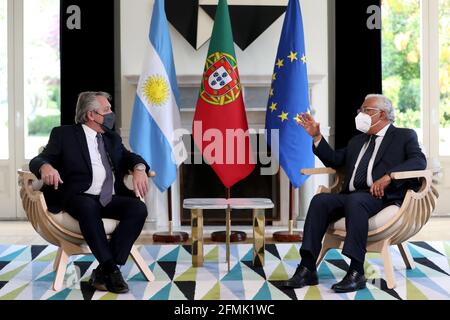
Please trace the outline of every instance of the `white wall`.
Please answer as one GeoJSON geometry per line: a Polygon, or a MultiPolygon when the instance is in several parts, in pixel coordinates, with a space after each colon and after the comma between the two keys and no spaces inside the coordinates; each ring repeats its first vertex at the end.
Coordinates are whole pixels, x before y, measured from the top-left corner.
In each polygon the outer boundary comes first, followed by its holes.
{"type": "MultiPolygon", "coordinates": [[[[125,75],[137,75],[141,73],[141,67],[144,56],[144,44],[147,40],[151,14],[152,12],[153,0],[121,0],[121,57],[122,79],[121,83],[122,97],[122,120],[121,127],[125,133],[129,128],[136,87],[128,82],[125,75]]],[[[325,75],[324,80],[314,88],[314,100],[316,104],[312,106],[317,112],[316,116],[325,130],[328,125],[328,22],[328,7],[327,0],[300,0],[303,15],[308,66],[308,72],[312,75],[325,75]]],[[[273,71],[276,53],[284,17],[283,14],[272,26],[249,47],[244,52],[235,45],[239,70],[242,76],[255,75],[266,75],[270,77],[273,71]]],[[[170,31],[173,43],[175,63],[178,75],[201,75],[203,71],[208,48],[209,42],[197,51],[170,25],[170,31]]],[[[301,197],[303,204],[301,210],[305,210],[314,192],[318,179],[308,182],[301,197]]],[[[280,0],[280,3],[287,3],[287,0],[280,0]]]]}

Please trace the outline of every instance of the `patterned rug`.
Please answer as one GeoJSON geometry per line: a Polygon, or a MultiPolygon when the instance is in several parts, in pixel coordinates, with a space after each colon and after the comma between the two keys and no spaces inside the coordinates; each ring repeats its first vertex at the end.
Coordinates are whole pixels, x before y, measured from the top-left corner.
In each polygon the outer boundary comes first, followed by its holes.
{"type": "Polygon", "coordinates": [[[231,271],[227,272],[224,245],[205,245],[204,252],[205,262],[203,268],[192,268],[190,246],[168,245],[148,245],[140,247],[141,253],[156,276],[156,281],[152,283],[146,282],[134,263],[130,259],[121,270],[130,287],[130,293],[119,295],[96,291],[89,286],[88,281],[91,273],[98,263],[90,256],[81,256],[73,257],[65,276],[65,289],[55,293],[51,288],[55,273],[51,269],[58,248],[51,246],[34,246],[0,245],[0,300],[139,300],[281,300],[285,299],[336,300],[399,300],[450,299],[450,242],[413,242],[407,244],[416,263],[415,270],[406,270],[397,247],[391,247],[397,287],[393,290],[387,289],[383,274],[382,260],[378,254],[367,254],[365,267],[368,280],[367,289],[347,294],[336,294],[330,288],[332,284],[342,279],[348,267],[349,260],[336,250],[330,251],[319,268],[320,283],[318,286],[292,290],[286,290],[280,287],[280,282],[289,278],[295,270],[300,258],[298,251],[300,244],[270,244],[266,246],[266,265],[262,268],[253,268],[252,263],[252,245],[231,245],[231,271]]]}

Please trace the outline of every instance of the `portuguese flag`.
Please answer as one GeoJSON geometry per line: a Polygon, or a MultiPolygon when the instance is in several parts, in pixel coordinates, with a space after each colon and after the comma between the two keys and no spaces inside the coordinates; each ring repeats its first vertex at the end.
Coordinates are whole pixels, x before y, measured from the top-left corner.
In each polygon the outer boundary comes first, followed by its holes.
{"type": "Polygon", "coordinates": [[[255,166],[251,153],[251,148],[242,90],[238,71],[228,7],[226,0],[220,0],[217,8],[214,26],[204,73],[201,85],[200,95],[197,103],[193,126],[193,136],[195,143],[202,153],[204,158],[211,166],[225,187],[229,188],[246,177],[254,170],[255,166]]]}

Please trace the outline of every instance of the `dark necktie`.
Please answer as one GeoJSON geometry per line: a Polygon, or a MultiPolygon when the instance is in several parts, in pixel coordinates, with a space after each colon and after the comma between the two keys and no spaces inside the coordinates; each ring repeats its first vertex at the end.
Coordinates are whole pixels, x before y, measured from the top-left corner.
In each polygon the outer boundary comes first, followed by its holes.
{"type": "Polygon", "coordinates": [[[98,133],[96,137],[97,139],[99,152],[100,152],[102,163],[105,169],[106,173],[106,177],[102,186],[99,201],[104,208],[112,199],[113,187],[113,175],[112,170],[106,151],[102,135],[98,133]]]}
{"type": "Polygon", "coordinates": [[[371,135],[373,136],[370,136],[369,144],[363,156],[360,161],[356,170],[354,181],[354,186],[356,190],[361,190],[368,189],[367,181],[367,177],[369,162],[373,154],[375,148],[375,144],[377,136],[375,135],[371,135]]]}

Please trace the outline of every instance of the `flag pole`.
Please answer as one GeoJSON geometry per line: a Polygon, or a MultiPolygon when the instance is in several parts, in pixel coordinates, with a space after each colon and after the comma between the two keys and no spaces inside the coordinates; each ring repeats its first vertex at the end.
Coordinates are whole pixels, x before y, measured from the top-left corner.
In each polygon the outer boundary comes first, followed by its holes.
{"type": "MultiPolygon", "coordinates": [[[[230,242],[231,222],[231,209],[229,204],[226,210],[226,257],[228,269],[228,273],[230,270],[230,242]]],[[[226,192],[226,198],[228,201],[231,197],[231,189],[227,187],[226,192]]]]}
{"type": "Polygon", "coordinates": [[[296,190],[290,182],[289,203],[289,220],[288,231],[284,231],[276,232],[273,235],[274,240],[278,242],[301,242],[303,239],[303,232],[298,232],[293,230],[295,211],[294,203],[295,195],[296,190]]]}
{"type": "Polygon", "coordinates": [[[289,191],[290,189],[289,198],[289,234],[293,235],[293,220],[294,212],[293,214],[294,208],[294,194],[295,190],[293,187],[292,183],[290,183],[289,191]]]}
{"type": "Polygon", "coordinates": [[[168,192],[168,212],[169,230],[169,234],[172,235],[173,233],[173,221],[172,204],[172,187],[169,187],[168,192]]]}
{"type": "Polygon", "coordinates": [[[172,243],[178,243],[187,241],[189,237],[188,233],[184,232],[173,232],[173,219],[172,196],[172,187],[169,187],[168,191],[168,210],[169,232],[158,232],[153,235],[153,242],[172,243]]]}

